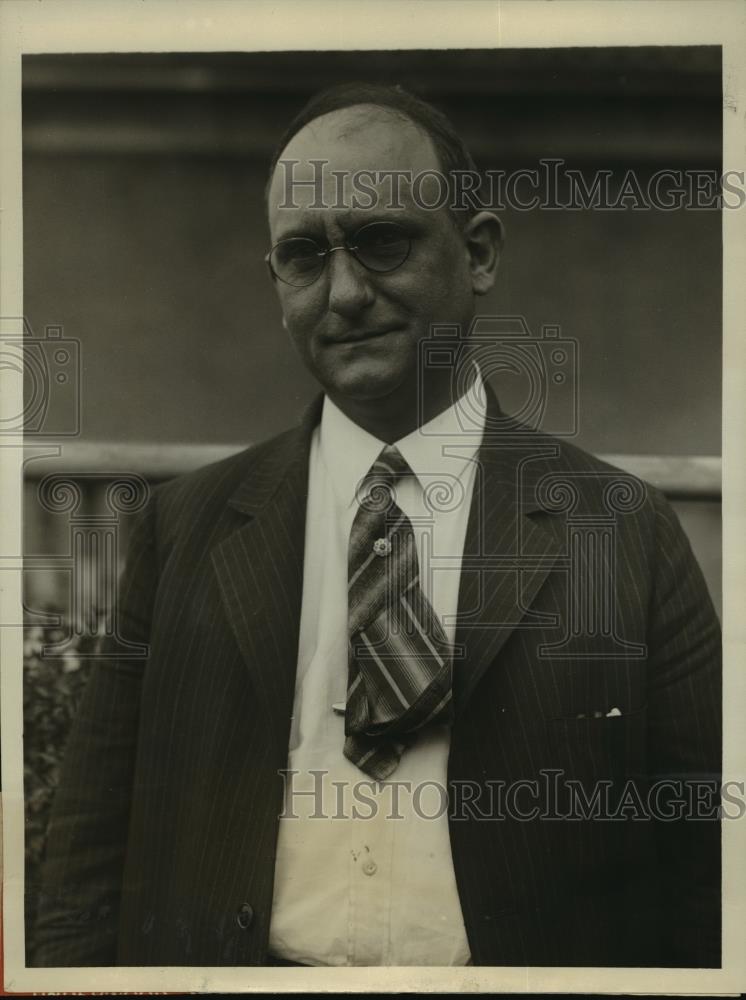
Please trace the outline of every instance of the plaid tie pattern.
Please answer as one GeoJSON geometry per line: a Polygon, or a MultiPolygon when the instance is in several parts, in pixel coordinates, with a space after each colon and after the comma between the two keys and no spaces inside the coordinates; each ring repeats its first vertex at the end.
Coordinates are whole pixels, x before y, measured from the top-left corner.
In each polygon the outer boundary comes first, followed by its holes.
{"type": "Polygon", "coordinates": [[[452,661],[450,648],[440,622],[420,586],[419,565],[411,521],[395,502],[393,488],[397,478],[413,473],[396,446],[385,447],[358,490],[359,507],[351,529],[348,563],[348,609],[349,665],[346,711],[344,755],[372,778],[383,780],[394,771],[405,749],[415,741],[417,730],[430,723],[452,720],[452,661]]]}

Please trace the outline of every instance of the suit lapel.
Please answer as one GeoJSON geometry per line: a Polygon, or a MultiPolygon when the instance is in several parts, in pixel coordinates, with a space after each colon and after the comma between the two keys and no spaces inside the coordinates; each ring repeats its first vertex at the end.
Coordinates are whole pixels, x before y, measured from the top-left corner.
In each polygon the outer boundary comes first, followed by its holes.
{"type": "Polygon", "coordinates": [[[284,753],[287,746],[287,728],[292,710],[297,662],[303,579],[303,565],[310,437],[320,414],[321,397],[309,408],[300,427],[288,433],[270,450],[265,451],[228,503],[247,518],[246,523],[213,548],[212,557],[228,619],[249,670],[263,713],[272,723],[270,727],[284,753]]]}
{"type": "Polygon", "coordinates": [[[457,714],[463,709],[480,679],[493,662],[515,629],[551,624],[547,618],[531,610],[531,605],[559,555],[560,546],[554,534],[542,526],[534,515],[541,508],[535,498],[535,485],[548,460],[556,456],[556,446],[527,430],[521,430],[502,416],[492,392],[488,392],[487,429],[478,455],[473,495],[466,536],[459,592],[454,669],[454,698],[457,714]]]}

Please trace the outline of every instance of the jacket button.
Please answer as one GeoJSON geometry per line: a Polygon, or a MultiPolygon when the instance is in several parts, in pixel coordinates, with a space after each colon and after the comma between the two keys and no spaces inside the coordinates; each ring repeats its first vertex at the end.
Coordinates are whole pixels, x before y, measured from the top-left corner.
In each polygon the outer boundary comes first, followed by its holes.
{"type": "Polygon", "coordinates": [[[244,902],[239,906],[236,917],[236,921],[239,927],[243,930],[247,930],[252,924],[254,916],[254,911],[250,904],[244,902]]]}

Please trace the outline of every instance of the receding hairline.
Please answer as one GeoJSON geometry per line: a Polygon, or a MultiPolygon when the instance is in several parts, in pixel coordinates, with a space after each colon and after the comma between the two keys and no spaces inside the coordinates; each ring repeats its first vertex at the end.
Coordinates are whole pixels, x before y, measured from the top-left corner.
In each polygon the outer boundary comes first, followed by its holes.
{"type": "MultiPolygon", "coordinates": [[[[466,145],[448,118],[437,107],[406,91],[399,86],[387,87],[359,83],[329,89],[314,96],[296,116],[285,131],[281,146],[276,147],[270,162],[270,172],[264,186],[265,206],[269,213],[270,195],[278,164],[283,161],[293,140],[307,128],[331,115],[346,112],[347,116],[341,123],[341,135],[350,135],[374,121],[393,125],[400,124],[411,130],[420,142],[420,151],[427,149],[431,156],[434,169],[451,178],[457,174],[470,173],[478,175],[479,171],[466,145]]],[[[460,230],[475,211],[474,204],[468,201],[463,205],[449,205],[449,213],[460,230]]]]}
{"type": "Polygon", "coordinates": [[[439,169],[445,168],[435,142],[425,127],[402,110],[372,101],[366,101],[324,112],[306,122],[298,131],[293,134],[278,155],[266,188],[268,194],[278,166],[282,160],[285,153],[292,143],[307,130],[312,128],[325,119],[348,115],[351,120],[341,126],[338,134],[340,138],[346,138],[362,130],[366,125],[376,121],[387,123],[393,122],[407,126],[429,145],[439,169]],[[357,112],[354,118],[351,112],[357,112]]]}

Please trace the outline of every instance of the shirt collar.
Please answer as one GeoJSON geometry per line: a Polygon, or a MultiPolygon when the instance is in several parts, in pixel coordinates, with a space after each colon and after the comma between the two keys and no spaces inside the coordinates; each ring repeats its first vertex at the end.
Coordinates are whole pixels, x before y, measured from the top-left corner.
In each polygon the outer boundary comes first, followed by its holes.
{"type": "MultiPolygon", "coordinates": [[[[461,397],[451,406],[395,443],[422,486],[440,473],[461,477],[481,445],[486,417],[486,395],[481,373],[477,367],[475,377],[461,397]]],[[[357,487],[385,446],[383,442],[353,422],[326,396],[324,400],[319,432],[320,453],[339,503],[346,508],[354,502],[357,487]]]]}

